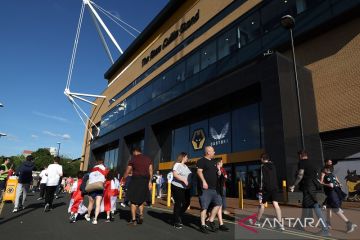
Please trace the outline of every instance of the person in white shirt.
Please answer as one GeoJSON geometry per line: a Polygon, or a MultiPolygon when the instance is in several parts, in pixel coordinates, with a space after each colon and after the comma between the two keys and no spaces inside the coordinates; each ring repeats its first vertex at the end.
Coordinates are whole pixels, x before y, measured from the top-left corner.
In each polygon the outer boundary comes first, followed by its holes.
{"type": "Polygon", "coordinates": [[[178,229],[182,228],[182,218],[185,212],[189,208],[190,202],[191,194],[190,196],[191,178],[192,172],[185,163],[188,161],[188,156],[186,152],[181,152],[178,156],[176,162],[173,167],[173,178],[171,182],[171,188],[173,195],[175,203],[173,212],[174,222],[174,227],[178,229]]]}
{"type": "Polygon", "coordinates": [[[36,200],[43,200],[45,197],[45,192],[47,180],[47,165],[41,172],[39,176],[41,178],[40,185],[40,195],[38,199],[36,200]]]}
{"type": "Polygon", "coordinates": [[[45,206],[44,211],[46,212],[52,209],[52,205],[54,197],[54,194],[59,183],[60,177],[64,176],[63,175],[63,169],[61,165],[59,164],[60,158],[61,157],[55,157],[54,159],[54,163],[49,165],[47,171],[46,193],[45,200],[45,206]]]}

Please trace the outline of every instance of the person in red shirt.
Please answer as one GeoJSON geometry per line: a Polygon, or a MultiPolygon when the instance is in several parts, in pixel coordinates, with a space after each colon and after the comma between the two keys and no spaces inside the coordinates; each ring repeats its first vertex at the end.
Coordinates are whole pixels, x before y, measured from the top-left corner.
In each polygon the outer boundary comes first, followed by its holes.
{"type": "Polygon", "coordinates": [[[141,150],[138,146],[132,150],[133,156],[129,163],[126,171],[123,177],[125,179],[131,171],[132,173],[132,177],[128,187],[127,196],[128,199],[131,203],[131,218],[129,222],[129,225],[143,224],[143,216],[144,202],[149,198],[149,192],[152,188],[152,184],[151,182],[153,170],[152,162],[149,157],[143,155],[141,150]],[[139,209],[139,216],[136,220],[136,212],[137,206],[139,209]]]}

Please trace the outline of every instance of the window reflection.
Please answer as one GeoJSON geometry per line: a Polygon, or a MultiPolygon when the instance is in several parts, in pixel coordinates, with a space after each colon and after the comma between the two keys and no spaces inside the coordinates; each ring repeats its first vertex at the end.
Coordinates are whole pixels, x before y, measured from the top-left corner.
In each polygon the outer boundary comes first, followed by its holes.
{"type": "Polygon", "coordinates": [[[236,45],[237,40],[236,39],[236,33],[235,29],[232,29],[221,36],[220,36],[217,42],[218,42],[218,58],[220,59],[226,56],[235,51],[236,51],[237,46],[236,45]]]}
{"type": "Polygon", "coordinates": [[[247,18],[242,21],[238,26],[237,31],[238,44],[238,48],[242,48],[250,42],[256,39],[261,36],[260,25],[260,17],[258,12],[255,12],[255,13],[251,15],[247,18]]]}
{"type": "Polygon", "coordinates": [[[213,63],[216,62],[216,43],[217,42],[213,41],[211,42],[201,50],[201,70],[205,69],[207,67],[213,63]]]}
{"type": "Polygon", "coordinates": [[[199,72],[200,70],[200,66],[199,53],[197,52],[192,55],[186,60],[186,77],[190,77],[195,74],[199,72]]]}

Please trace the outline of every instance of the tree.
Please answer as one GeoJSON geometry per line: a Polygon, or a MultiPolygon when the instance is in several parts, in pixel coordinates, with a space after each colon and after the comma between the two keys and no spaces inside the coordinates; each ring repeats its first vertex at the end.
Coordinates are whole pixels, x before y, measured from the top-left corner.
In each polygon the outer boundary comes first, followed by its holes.
{"type": "Polygon", "coordinates": [[[45,166],[49,166],[48,165],[53,163],[54,157],[51,155],[49,150],[45,148],[41,148],[31,154],[34,157],[35,161],[34,161],[37,172],[38,171],[42,170],[45,166]]]}

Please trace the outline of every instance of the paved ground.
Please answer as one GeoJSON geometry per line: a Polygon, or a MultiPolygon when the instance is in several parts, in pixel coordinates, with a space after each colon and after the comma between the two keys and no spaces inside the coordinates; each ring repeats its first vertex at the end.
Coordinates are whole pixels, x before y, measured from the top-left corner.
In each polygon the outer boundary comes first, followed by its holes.
{"type": "Polygon", "coordinates": [[[49,239],[53,240],[62,239],[112,239],[116,238],[127,239],[169,239],[173,240],[182,239],[266,239],[319,239],[319,237],[309,233],[300,233],[292,230],[288,230],[281,232],[271,229],[256,229],[257,233],[254,233],[245,228],[235,224],[235,220],[231,220],[226,223],[230,230],[229,232],[219,232],[206,235],[198,231],[199,218],[194,210],[184,218],[185,225],[183,229],[176,229],[171,225],[172,214],[171,209],[165,209],[158,206],[146,209],[144,224],[133,227],[127,225],[127,221],[130,216],[129,208],[121,208],[115,218],[115,222],[110,223],[106,223],[104,218],[100,218],[97,225],[93,225],[82,219],[73,224],[69,224],[67,211],[68,203],[68,196],[65,196],[55,201],[55,209],[47,213],[43,212],[43,203],[35,200],[36,197],[30,194],[26,203],[26,208],[18,213],[12,213],[13,203],[5,203],[0,214],[0,233],[1,239],[49,239]]]}

